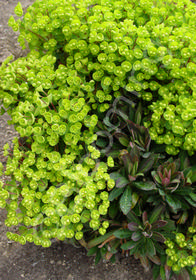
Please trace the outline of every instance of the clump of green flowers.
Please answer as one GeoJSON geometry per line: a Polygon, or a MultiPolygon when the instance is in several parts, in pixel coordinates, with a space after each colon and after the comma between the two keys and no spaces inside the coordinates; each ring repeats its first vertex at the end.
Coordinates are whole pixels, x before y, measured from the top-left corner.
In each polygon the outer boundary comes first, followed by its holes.
{"type": "Polygon", "coordinates": [[[2,196],[1,207],[6,207],[8,214],[5,223],[8,227],[22,223],[27,227],[22,237],[8,234],[9,238],[23,243],[30,240],[41,244],[46,247],[50,245],[50,239],[55,237],[61,240],[74,237],[78,240],[83,237],[83,223],[89,222],[89,226],[94,230],[99,230],[100,235],[106,233],[106,226],[102,227],[101,216],[106,214],[109,206],[108,195],[108,190],[114,187],[114,182],[107,173],[108,167],[107,163],[98,160],[100,153],[92,144],[97,138],[95,130],[98,120],[98,116],[92,113],[92,105],[87,94],[94,90],[94,81],[87,82],[78,77],[76,70],[72,70],[61,64],[55,69],[56,58],[49,53],[41,57],[37,51],[31,51],[26,58],[21,58],[8,65],[8,58],[1,67],[1,96],[4,105],[11,117],[15,128],[21,136],[13,140],[14,147],[12,151],[7,143],[4,148],[4,155],[8,156],[5,174],[12,177],[12,181],[1,187],[2,196]],[[29,233],[28,226],[36,227],[33,233],[29,233]],[[85,86],[90,90],[82,90],[85,86]],[[47,238],[44,231],[48,231],[47,238]],[[16,213],[19,208],[21,213],[16,213]]]}
{"type": "MultiPolygon", "coordinates": [[[[196,70],[196,26],[195,22],[196,14],[196,6],[188,0],[168,1],[137,1],[131,0],[111,1],[107,0],[71,1],[52,0],[48,1],[37,1],[29,8],[23,18],[16,21],[11,17],[8,24],[15,30],[21,30],[18,40],[24,49],[27,43],[31,50],[37,49],[41,54],[48,52],[56,57],[58,63],[62,63],[76,71],[80,78],[89,76],[95,82],[96,92],[90,98],[100,101],[100,105],[94,104],[94,108],[102,112],[109,108],[106,102],[114,98],[118,93],[129,96],[135,91],[146,101],[146,106],[150,105],[147,119],[145,125],[150,128],[151,138],[157,142],[166,144],[166,153],[174,155],[178,154],[180,149],[188,150],[191,155],[196,149],[195,141],[196,137],[195,107],[196,103],[196,82],[195,78],[196,70]]],[[[21,17],[23,13],[20,3],[15,10],[16,14],[21,17]]],[[[68,84],[72,83],[71,77],[68,84]]]]}
{"type": "Polygon", "coordinates": [[[167,265],[171,267],[174,272],[179,273],[185,268],[194,275],[196,275],[196,227],[189,227],[186,236],[182,233],[175,233],[175,240],[166,239],[165,243],[167,247],[166,252],[166,253],[168,257],[167,261],[167,265]]]}
{"type": "MultiPolygon", "coordinates": [[[[118,250],[126,251],[140,259],[146,270],[154,266],[154,279],[160,274],[164,280],[169,271],[166,265],[166,255],[173,256],[169,250],[165,251],[166,246],[182,248],[177,236],[184,235],[194,217],[196,203],[195,186],[196,181],[194,160],[190,159],[196,149],[196,116],[195,112],[196,96],[196,58],[196,6],[188,0],[167,1],[122,0],[118,1],[108,0],[67,0],[36,0],[23,16],[23,8],[19,2],[14,10],[19,19],[10,18],[8,24],[15,31],[21,31],[18,40],[23,50],[27,45],[31,51],[26,56],[13,61],[13,57],[8,57],[0,68],[0,99],[2,106],[1,113],[7,112],[11,117],[9,124],[13,124],[20,137],[13,139],[13,148],[6,144],[4,148],[4,156],[8,156],[4,174],[12,179],[6,182],[0,181],[0,207],[7,209],[6,227],[19,226],[18,232],[8,232],[7,237],[22,244],[29,242],[46,247],[50,246],[53,238],[78,242],[91,250],[89,254],[97,253],[97,260],[104,256],[108,259],[112,259],[118,250]],[[174,232],[178,232],[173,243],[174,232]],[[168,159],[168,154],[173,156],[168,159]]],[[[174,271],[178,271],[185,263],[180,261],[181,256],[188,256],[184,253],[176,258],[167,261],[174,271]]],[[[187,263],[193,266],[193,253],[187,263]]],[[[195,246],[194,242],[183,246],[191,246],[190,251],[195,246]]],[[[195,274],[194,266],[191,273],[195,274]]]]}

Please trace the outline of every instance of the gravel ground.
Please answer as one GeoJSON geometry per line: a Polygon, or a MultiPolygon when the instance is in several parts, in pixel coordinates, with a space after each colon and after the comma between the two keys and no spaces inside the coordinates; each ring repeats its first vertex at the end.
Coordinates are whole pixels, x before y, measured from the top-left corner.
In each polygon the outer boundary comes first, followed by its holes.
{"type": "MultiPolygon", "coordinates": [[[[30,244],[22,245],[8,241],[6,237],[6,228],[3,222],[5,218],[6,214],[5,210],[0,210],[0,280],[19,280],[23,279],[28,280],[98,280],[110,279],[117,280],[152,280],[152,273],[145,273],[139,262],[130,257],[126,258],[120,255],[119,254],[116,264],[112,264],[104,262],[100,262],[96,267],[94,264],[94,257],[86,257],[86,251],[82,248],[75,248],[62,242],[53,243],[50,248],[43,248],[30,244]]],[[[14,14],[14,8],[17,4],[17,0],[0,0],[0,63],[9,55],[13,54],[15,58],[24,55],[24,51],[21,50],[17,42],[17,36],[7,25],[9,17],[14,14]]],[[[0,161],[5,163],[5,159],[2,152],[3,146],[6,142],[11,142],[12,138],[17,135],[12,126],[7,126],[7,121],[9,118],[6,114],[0,117],[0,161]]],[[[20,0],[21,4],[25,7],[34,2],[32,0],[20,0]]]]}

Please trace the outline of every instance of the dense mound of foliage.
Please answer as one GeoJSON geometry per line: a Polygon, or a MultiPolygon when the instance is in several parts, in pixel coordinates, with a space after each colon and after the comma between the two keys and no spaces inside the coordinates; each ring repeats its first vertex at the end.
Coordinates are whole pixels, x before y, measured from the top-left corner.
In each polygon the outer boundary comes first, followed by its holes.
{"type": "Polygon", "coordinates": [[[159,275],[164,279],[168,279],[175,273],[194,279],[196,272],[195,260],[196,256],[196,210],[196,170],[194,153],[196,149],[196,6],[188,0],[171,1],[97,0],[74,1],[50,0],[36,1],[24,15],[20,2],[14,10],[19,19],[10,18],[9,25],[16,31],[21,31],[18,39],[23,49],[28,45],[30,51],[27,56],[11,62],[12,57],[7,58],[0,68],[0,99],[3,105],[2,115],[6,110],[21,137],[13,139],[13,148],[6,144],[3,153],[8,157],[4,174],[12,177],[7,183],[1,182],[0,197],[0,207],[7,208],[7,218],[5,223],[8,227],[19,226],[19,232],[7,232],[8,238],[24,244],[28,241],[44,247],[50,246],[53,238],[79,243],[88,249],[88,254],[96,254],[96,263],[101,257],[114,261],[116,251],[126,251],[138,258],[146,269],[153,267],[154,280],[159,275]]]}

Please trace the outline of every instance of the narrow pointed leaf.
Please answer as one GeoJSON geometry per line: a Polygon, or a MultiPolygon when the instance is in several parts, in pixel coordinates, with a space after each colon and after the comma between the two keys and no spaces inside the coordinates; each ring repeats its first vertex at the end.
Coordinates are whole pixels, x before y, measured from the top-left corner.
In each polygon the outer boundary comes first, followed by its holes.
{"type": "Polygon", "coordinates": [[[128,229],[121,229],[114,231],[113,235],[118,238],[120,239],[124,239],[129,238],[132,236],[132,232],[128,229]]]}
{"type": "Polygon", "coordinates": [[[174,231],[175,230],[176,230],[175,222],[171,220],[167,220],[168,223],[164,226],[164,231],[169,233],[170,232],[174,231]]]}
{"type": "Polygon", "coordinates": [[[132,192],[130,187],[127,187],[122,195],[120,199],[120,207],[122,211],[125,215],[128,214],[129,210],[130,211],[132,204],[132,192]]]}
{"type": "Polygon", "coordinates": [[[87,243],[89,249],[102,243],[107,239],[111,237],[112,236],[114,231],[110,231],[112,232],[109,232],[102,236],[97,237],[89,241],[88,244],[87,243]]]}
{"type": "Polygon", "coordinates": [[[165,255],[165,250],[163,249],[163,245],[162,247],[159,243],[156,242],[154,245],[155,245],[155,248],[158,254],[159,253],[161,255],[165,255]]]}
{"type": "Polygon", "coordinates": [[[110,178],[116,181],[118,178],[119,178],[123,176],[118,172],[112,172],[114,173],[110,173],[110,178]]]}
{"type": "Polygon", "coordinates": [[[134,247],[138,244],[132,240],[131,240],[129,241],[128,241],[125,243],[121,245],[121,249],[125,250],[129,250],[134,248],[134,247]]]}
{"type": "Polygon", "coordinates": [[[139,256],[140,261],[142,266],[144,267],[145,271],[146,272],[147,272],[151,269],[150,268],[149,262],[146,256],[139,256]]]}
{"type": "Polygon", "coordinates": [[[122,150],[124,151],[120,153],[120,156],[124,164],[124,166],[125,166],[128,173],[129,175],[132,171],[134,159],[132,156],[131,158],[131,156],[127,150],[122,150]]]}
{"type": "Polygon", "coordinates": [[[149,256],[154,256],[156,254],[156,250],[153,242],[150,238],[147,238],[146,241],[146,248],[149,256]]]}
{"type": "Polygon", "coordinates": [[[159,220],[155,222],[152,224],[153,229],[164,227],[166,225],[167,225],[168,222],[163,220],[159,220]]]}
{"type": "Polygon", "coordinates": [[[131,235],[132,240],[136,242],[140,240],[141,236],[141,233],[139,232],[136,232],[132,233],[132,237],[131,235]]]}
{"type": "Polygon", "coordinates": [[[107,261],[110,260],[113,255],[113,253],[109,252],[107,252],[105,256],[105,258],[107,261]]]}
{"type": "Polygon", "coordinates": [[[159,242],[164,243],[166,239],[161,233],[157,232],[153,232],[153,234],[152,238],[159,242]]]}
{"type": "Polygon", "coordinates": [[[132,222],[128,224],[128,229],[131,231],[136,231],[138,228],[138,224],[134,222],[132,222]]]}
{"type": "Polygon", "coordinates": [[[142,224],[140,220],[136,214],[132,211],[130,211],[127,215],[128,219],[132,222],[134,222],[141,226],[142,226],[142,224]]]}
{"type": "Polygon", "coordinates": [[[152,224],[158,219],[161,214],[163,210],[164,206],[160,205],[161,206],[156,207],[151,214],[149,220],[150,224],[152,224]]]}
{"type": "Polygon", "coordinates": [[[118,201],[116,200],[112,202],[111,201],[108,213],[111,219],[114,219],[119,212],[118,201]]]}
{"type": "Polygon", "coordinates": [[[96,142],[96,145],[101,148],[105,148],[107,145],[107,140],[102,138],[98,138],[96,142]]]}
{"type": "Polygon", "coordinates": [[[148,257],[154,264],[159,265],[161,264],[160,258],[156,255],[152,256],[148,256],[148,257]]]}
{"type": "Polygon", "coordinates": [[[131,209],[133,209],[137,203],[139,199],[139,196],[135,191],[132,195],[132,204],[131,209]]]}
{"type": "Polygon", "coordinates": [[[95,265],[97,265],[101,259],[101,253],[99,249],[96,254],[95,261],[95,265]]]}
{"type": "Polygon", "coordinates": [[[147,221],[148,220],[147,213],[145,210],[142,215],[142,220],[144,225],[147,221]]]}
{"type": "Polygon", "coordinates": [[[122,188],[126,186],[129,182],[125,177],[122,176],[120,177],[116,180],[116,188],[122,188]]]}
{"type": "Polygon", "coordinates": [[[125,188],[121,188],[117,189],[116,188],[112,190],[109,195],[109,200],[112,201],[116,198],[118,197],[123,193],[124,189],[125,188]]]}
{"type": "Polygon", "coordinates": [[[183,211],[183,212],[177,222],[179,224],[183,224],[187,221],[188,217],[188,211],[183,211]]]}
{"type": "Polygon", "coordinates": [[[162,280],[167,280],[166,277],[165,270],[164,266],[161,266],[160,269],[160,275],[162,280]]]}
{"type": "Polygon", "coordinates": [[[192,182],[192,183],[196,182],[196,165],[190,167],[188,167],[185,169],[183,173],[184,173],[185,177],[190,177],[190,178],[192,182]]]}
{"type": "Polygon", "coordinates": [[[142,116],[142,108],[141,101],[137,107],[137,109],[135,113],[135,123],[139,125],[140,125],[142,116]]]}
{"type": "Polygon", "coordinates": [[[149,171],[152,167],[155,161],[155,157],[151,156],[149,158],[142,160],[139,166],[138,171],[139,172],[145,173],[149,171]]]}
{"type": "Polygon", "coordinates": [[[196,202],[196,193],[191,192],[190,194],[189,192],[189,196],[190,196],[192,200],[196,202]]]}
{"type": "Polygon", "coordinates": [[[87,256],[91,256],[95,254],[97,252],[98,248],[96,246],[91,248],[90,248],[87,253],[87,256]]]}
{"type": "Polygon", "coordinates": [[[118,139],[121,144],[126,147],[128,147],[129,143],[129,141],[128,137],[122,137],[124,136],[120,137],[118,138],[120,139],[118,139]]]}
{"type": "Polygon", "coordinates": [[[152,171],[151,174],[154,179],[157,183],[161,184],[161,179],[157,173],[156,171],[152,171]]]}
{"type": "Polygon", "coordinates": [[[152,272],[153,276],[153,280],[157,280],[158,276],[159,278],[160,272],[160,265],[153,265],[153,269],[152,272]]]}
{"type": "Polygon", "coordinates": [[[150,181],[145,181],[147,182],[135,182],[133,183],[134,185],[135,186],[139,189],[146,191],[148,191],[156,189],[156,186],[154,182],[150,181]]]}
{"type": "Polygon", "coordinates": [[[174,211],[175,212],[181,208],[181,204],[180,201],[176,199],[170,195],[166,195],[166,200],[169,205],[174,211]]]}
{"type": "Polygon", "coordinates": [[[196,202],[194,202],[191,198],[187,197],[185,197],[186,200],[191,206],[196,207],[196,202]]]}

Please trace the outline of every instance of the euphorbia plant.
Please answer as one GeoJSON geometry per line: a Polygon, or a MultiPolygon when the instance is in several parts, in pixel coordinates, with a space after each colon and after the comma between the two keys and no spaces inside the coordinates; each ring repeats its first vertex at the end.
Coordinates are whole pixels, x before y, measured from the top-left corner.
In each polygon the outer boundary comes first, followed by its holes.
{"type": "Polygon", "coordinates": [[[0,206],[7,209],[7,218],[5,222],[7,226],[19,226],[18,233],[8,232],[8,237],[23,244],[27,241],[46,247],[50,246],[52,238],[79,242],[88,248],[96,246],[90,253],[97,252],[98,257],[106,255],[109,260],[119,250],[126,250],[126,242],[135,242],[129,252],[140,258],[143,264],[153,265],[153,261],[160,264],[158,270],[155,264],[155,272],[164,277],[169,277],[166,261],[166,244],[156,245],[167,237],[165,229],[169,223],[176,232],[170,234],[171,240],[179,232],[186,235],[189,227],[194,226],[195,202],[195,160],[192,156],[195,151],[195,57],[196,49],[195,36],[196,32],[195,24],[196,6],[188,0],[169,1],[99,0],[72,1],[50,0],[36,0],[24,15],[20,2],[15,9],[15,13],[21,19],[16,20],[12,16],[8,23],[15,31],[20,30],[18,40],[23,49],[28,45],[30,52],[24,57],[12,62],[12,57],[7,58],[0,68],[0,99],[3,106],[1,112],[7,112],[11,117],[11,123],[19,133],[19,137],[13,140],[13,148],[6,144],[4,148],[4,155],[8,156],[6,166],[5,175],[11,176],[11,180],[5,183],[1,182],[0,197],[0,206]],[[178,155],[181,150],[187,150],[190,162],[186,167],[178,166],[178,155]],[[149,217],[159,209],[156,204],[160,204],[161,212],[153,222],[149,217]],[[135,239],[136,234],[142,246],[137,248],[135,239]],[[154,254],[159,246],[160,262],[154,254]],[[167,153],[175,156],[169,159],[167,153]],[[145,252],[139,249],[144,246],[145,252]]]}

